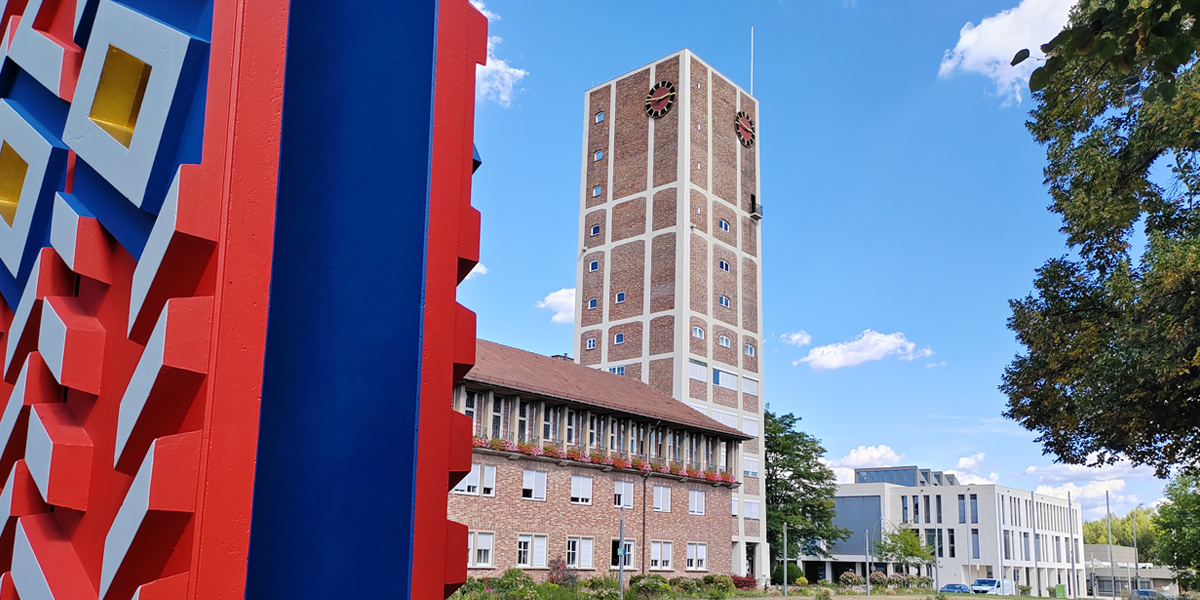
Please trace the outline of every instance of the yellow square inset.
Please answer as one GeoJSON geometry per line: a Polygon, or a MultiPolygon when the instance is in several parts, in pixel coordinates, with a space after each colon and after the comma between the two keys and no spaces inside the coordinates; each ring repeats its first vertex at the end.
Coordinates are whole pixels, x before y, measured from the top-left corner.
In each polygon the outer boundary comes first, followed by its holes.
{"type": "Polygon", "coordinates": [[[90,119],[114,138],[128,148],[130,144],[145,94],[152,67],[143,61],[110,44],[107,51],[92,105],[90,119]]]}
{"type": "Polygon", "coordinates": [[[8,142],[3,142],[0,146],[0,215],[11,228],[13,224],[28,168],[28,164],[12,147],[8,142]]]}

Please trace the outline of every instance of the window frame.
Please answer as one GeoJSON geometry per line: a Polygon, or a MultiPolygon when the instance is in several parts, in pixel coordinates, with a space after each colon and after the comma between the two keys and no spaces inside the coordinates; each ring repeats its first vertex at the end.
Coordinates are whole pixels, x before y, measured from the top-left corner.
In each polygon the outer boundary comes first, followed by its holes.
{"type": "Polygon", "coordinates": [[[588,272],[595,272],[599,270],[599,260],[593,260],[589,262],[588,268],[588,272]]]}
{"type": "Polygon", "coordinates": [[[705,332],[702,326],[692,326],[692,337],[694,337],[701,340],[705,339],[705,332]]]}
{"type": "Polygon", "coordinates": [[[722,295],[718,295],[718,303],[721,307],[730,308],[731,306],[731,302],[728,296],[722,295]]]}
{"type": "Polygon", "coordinates": [[[686,542],[685,565],[685,571],[695,572],[696,571],[707,571],[707,543],[701,542],[686,542]]]}
{"type": "Polygon", "coordinates": [[[719,259],[718,264],[718,269],[719,269],[725,272],[731,272],[731,266],[729,262],[723,259],[719,259]]]}
{"type": "Polygon", "coordinates": [[[593,310],[598,308],[598,298],[590,298],[588,301],[588,310],[593,310]]]}
{"type": "Polygon", "coordinates": [[[516,559],[513,564],[518,568],[527,569],[544,569],[548,568],[549,558],[549,536],[546,534],[526,533],[518,532],[517,549],[516,559]],[[527,550],[527,562],[523,564],[520,560],[521,553],[520,546],[523,537],[529,538],[529,546],[527,550]],[[542,564],[535,564],[537,543],[539,539],[542,541],[542,564]]]}
{"type": "Polygon", "coordinates": [[[600,234],[601,229],[600,225],[592,225],[589,231],[589,236],[596,236],[600,234]]]}
{"type": "Polygon", "coordinates": [[[617,366],[609,367],[609,373],[614,374],[621,376],[625,376],[625,367],[626,366],[622,365],[617,366]]]}
{"type": "Polygon", "coordinates": [[[606,116],[604,111],[598,111],[595,115],[595,123],[599,123],[604,122],[606,116]]]}
{"type": "Polygon", "coordinates": [[[617,571],[620,567],[618,561],[618,556],[612,550],[613,544],[620,544],[625,547],[626,551],[624,556],[620,557],[625,563],[625,569],[633,568],[633,560],[636,553],[636,540],[632,538],[622,538],[612,537],[610,540],[610,570],[617,571]]]}
{"type": "Polygon", "coordinates": [[[653,485],[652,496],[652,511],[655,512],[667,513],[671,512],[671,487],[666,485],[657,485],[653,485]]]}
{"type": "Polygon", "coordinates": [[[569,498],[569,503],[577,505],[592,505],[593,501],[593,477],[584,475],[571,475],[571,494],[569,498]],[[576,495],[576,481],[580,482],[579,495],[576,495]],[[586,496],[583,495],[583,487],[586,487],[586,496]]]}
{"type": "Polygon", "coordinates": [[[722,347],[727,348],[731,348],[731,339],[727,336],[721,335],[718,339],[718,344],[722,347]]]}
{"type": "Polygon", "coordinates": [[[623,508],[631,510],[633,507],[633,482],[626,480],[614,480],[614,502],[613,507],[618,509],[623,508]],[[618,486],[622,487],[620,491],[616,490],[618,486]]]}
{"type": "Polygon", "coordinates": [[[486,569],[495,568],[495,545],[496,531],[481,531],[472,530],[468,532],[468,544],[469,548],[468,561],[468,568],[479,568],[486,569]],[[478,540],[481,535],[489,536],[490,544],[487,550],[488,554],[488,560],[485,564],[478,561],[478,554],[480,550],[478,540]]]}
{"type": "Polygon", "coordinates": [[[742,465],[743,475],[747,477],[758,477],[760,465],[758,458],[747,457],[743,456],[742,461],[742,465]],[[754,467],[752,470],[748,468],[751,461],[754,467]]]}
{"type": "Polygon", "coordinates": [[[626,293],[623,291],[616,293],[615,298],[615,303],[618,304],[624,303],[626,298],[626,293]]]}
{"type": "Polygon", "coordinates": [[[601,196],[603,192],[603,185],[597,185],[592,188],[592,193],[591,197],[595,198],[601,196]]]}
{"type": "Polygon", "coordinates": [[[756,356],[756,352],[755,347],[751,344],[744,344],[744,355],[752,357],[756,356]]]}
{"type": "Polygon", "coordinates": [[[548,475],[547,471],[542,471],[527,468],[523,470],[522,494],[521,499],[523,500],[540,501],[545,502],[547,498],[548,475]],[[525,487],[525,478],[529,473],[533,473],[534,480],[532,489],[525,487]],[[541,497],[537,497],[539,484],[540,479],[541,497]],[[526,490],[530,491],[530,496],[525,495],[526,490]]]}
{"type": "Polygon", "coordinates": [[[730,231],[730,225],[728,221],[724,219],[718,219],[718,228],[721,230],[726,232],[730,231]]]}
{"type": "Polygon", "coordinates": [[[585,345],[586,350],[592,350],[596,349],[596,337],[591,337],[586,339],[585,345]]]}
{"type": "Polygon", "coordinates": [[[694,516],[703,516],[706,514],[705,509],[706,500],[704,490],[694,489],[689,489],[689,501],[688,514],[694,516]]]}
{"type": "Polygon", "coordinates": [[[613,343],[615,345],[620,345],[625,343],[625,337],[623,332],[614,332],[613,343]]]}
{"type": "Polygon", "coordinates": [[[593,162],[601,161],[604,157],[604,149],[594,151],[594,155],[593,162]]]}
{"type": "Polygon", "coordinates": [[[564,560],[568,568],[579,570],[595,570],[594,553],[595,545],[593,536],[567,535],[564,549],[564,560]],[[591,542],[591,544],[586,555],[588,559],[586,567],[582,564],[580,558],[584,556],[583,545],[584,540],[591,542]],[[570,559],[571,552],[570,545],[573,540],[576,544],[575,555],[576,553],[574,564],[570,559]]]}
{"type": "Polygon", "coordinates": [[[669,540],[651,540],[650,545],[650,560],[648,570],[653,571],[673,571],[673,542],[669,540]],[[654,558],[656,545],[657,546],[659,559],[654,558]],[[655,565],[656,560],[661,564],[655,565]]]}

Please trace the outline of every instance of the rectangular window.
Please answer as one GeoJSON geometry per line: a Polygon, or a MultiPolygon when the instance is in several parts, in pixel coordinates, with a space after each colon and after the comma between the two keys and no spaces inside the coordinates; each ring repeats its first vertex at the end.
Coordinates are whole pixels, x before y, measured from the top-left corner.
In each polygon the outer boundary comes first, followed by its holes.
{"type": "Polygon", "coordinates": [[[474,567],[492,567],[492,555],[494,534],[482,532],[469,532],[468,537],[468,565],[474,567]]]}
{"type": "Polygon", "coordinates": [[[546,483],[547,472],[533,470],[529,469],[525,469],[523,473],[523,481],[522,498],[545,501],[546,483]]]}
{"type": "Polygon", "coordinates": [[[759,421],[755,418],[743,417],[743,426],[742,428],[743,432],[750,436],[757,437],[759,434],[759,421]]]}
{"type": "Polygon", "coordinates": [[[936,543],[935,539],[936,531],[933,529],[926,529],[924,542],[926,547],[933,553],[936,549],[936,543]]]}
{"type": "Polygon", "coordinates": [[[603,122],[605,118],[605,114],[602,110],[601,112],[597,112],[595,116],[595,122],[598,123],[603,122]]]}
{"type": "Polygon", "coordinates": [[[518,538],[517,567],[546,567],[546,559],[547,536],[541,535],[535,535],[519,534],[518,538]]]}
{"type": "Polygon", "coordinates": [[[743,471],[745,476],[757,477],[759,473],[759,464],[758,459],[753,458],[743,457],[743,471]]]}
{"type": "Polygon", "coordinates": [[[473,421],[473,432],[476,428],[475,425],[477,422],[477,408],[479,399],[477,393],[472,391],[467,391],[464,403],[464,414],[473,421]]]}
{"type": "Polygon", "coordinates": [[[979,531],[978,529],[971,529],[972,558],[976,559],[980,558],[979,531]]]}
{"type": "Polygon", "coordinates": [[[651,541],[651,550],[650,569],[655,570],[670,570],[672,567],[672,542],[651,541]]]}
{"type": "Polygon", "coordinates": [[[760,518],[759,513],[759,501],[747,499],[743,501],[744,505],[745,519],[754,519],[756,520],[760,518]]]}
{"type": "Polygon", "coordinates": [[[737,414],[714,408],[712,418],[719,422],[735,429],[737,428],[737,414]]]}
{"type": "Polygon", "coordinates": [[[625,376],[625,366],[621,365],[623,366],[610,367],[608,372],[621,376],[625,376]]]}
{"type": "Polygon", "coordinates": [[[976,494],[970,494],[970,502],[971,524],[978,524],[979,520],[978,499],[976,494]]]}
{"type": "Polygon", "coordinates": [[[573,537],[567,537],[567,548],[565,560],[568,567],[579,569],[589,569],[593,568],[592,554],[593,548],[593,538],[573,537]]]}
{"type": "Polygon", "coordinates": [[[937,543],[936,545],[937,555],[940,559],[944,557],[944,547],[943,530],[939,528],[937,531],[937,543]]]}
{"type": "Polygon", "coordinates": [[[1011,532],[1005,529],[1003,536],[1004,556],[1005,560],[1011,560],[1012,556],[1011,551],[1011,532]]]}
{"type": "Polygon", "coordinates": [[[731,508],[731,512],[732,516],[738,516],[738,498],[732,496],[731,508]]]}
{"type": "Polygon", "coordinates": [[[528,401],[522,400],[518,402],[518,442],[527,442],[531,440],[532,436],[532,429],[530,425],[531,421],[530,418],[532,407],[528,401]]]}
{"type": "MultiPolygon", "coordinates": [[[[743,392],[748,395],[759,396],[759,384],[758,380],[747,377],[743,378],[743,392]]],[[[747,355],[753,355],[753,353],[748,350],[747,355]]],[[[747,346],[747,350],[753,347],[751,346],[747,346]]]]}
{"type": "Polygon", "coordinates": [[[919,496],[912,496],[913,504],[913,513],[914,517],[913,522],[916,523],[920,523],[920,507],[919,496]]]}
{"type": "Polygon", "coordinates": [[[706,570],[706,563],[707,545],[702,543],[687,543],[687,562],[686,566],[687,570],[706,570]]]}
{"type": "Polygon", "coordinates": [[[633,508],[633,483],[628,481],[616,481],[614,484],[614,507],[633,508]]]}
{"type": "Polygon", "coordinates": [[[1023,553],[1022,560],[1029,560],[1031,555],[1030,544],[1030,537],[1028,532],[1024,532],[1022,535],[1022,547],[1023,553]]]}
{"type": "Polygon", "coordinates": [[[966,498],[964,494],[959,494],[957,498],[958,502],[958,519],[960,524],[966,524],[966,498]]]}
{"type": "Polygon", "coordinates": [[[573,475],[571,478],[571,498],[569,502],[579,504],[592,504],[592,477],[573,475]]]}
{"type": "Polygon", "coordinates": [[[935,496],[936,518],[936,523],[941,524],[943,521],[942,500],[942,496],[940,494],[935,496]]]}
{"type": "Polygon", "coordinates": [[[707,380],[707,367],[705,363],[694,360],[689,360],[689,377],[694,380],[705,381],[707,380]]]}
{"type": "Polygon", "coordinates": [[[901,496],[902,504],[902,523],[907,523],[909,520],[909,509],[908,496],[901,496]]]}
{"type": "Polygon", "coordinates": [[[737,391],[737,376],[738,375],[713,368],[713,383],[721,387],[735,391],[737,391]]]}
{"type": "Polygon", "coordinates": [[[923,503],[925,507],[926,511],[925,516],[925,523],[928,524],[931,522],[931,514],[933,511],[931,510],[932,506],[930,502],[930,495],[925,495],[923,499],[923,503]]]}
{"type": "Polygon", "coordinates": [[[623,544],[617,539],[611,540],[610,566],[615,569],[620,566],[619,561],[623,560],[624,566],[629,567],[633,566],[634,542],[630,539],[625,539],[623,544]]]}
{"type": "Polygon", "coordinates": [[[491,437],[496,438],[502,437],[503,427],[503,407],[507,399],[499,397],[493,397],[492,410],[491,437]]]}
{"type": "Polygon", "coordinates": [[[952,528],[947,530],[948,532],[948,546],[949,558],[956,558],[956,549],[955,530],[952,528]]]}
{"type": "Polygon", "coordinates": [[[466,477],[457,484],[453,491],[460,494],[494,496],[495,478],[495,471],[496,467],[492,465],[483,465],[475,463],[466,477]]]}
{"type": "Polygon", "coordinates": [[[660,512],[670,512],[671,496],[671,488],[667,486],[654,485],[653,488],[653,510],[660,512]]]}
{"type": "Polygon", "coordinates": [[[705,515],[705,492],[702,490],[689,490],[689,514],[694,515],[705,515]]]}

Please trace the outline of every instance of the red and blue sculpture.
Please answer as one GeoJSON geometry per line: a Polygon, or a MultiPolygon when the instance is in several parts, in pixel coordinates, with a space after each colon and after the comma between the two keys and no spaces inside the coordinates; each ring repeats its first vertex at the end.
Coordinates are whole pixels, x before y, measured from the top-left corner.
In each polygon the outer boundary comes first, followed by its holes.
{"type": "Polygon", "coordinates": [[[455,302],[455,288],[478,260],[479,213],[470,206],[474,66],[485,59],[486,21],[464,0],[367,1],[267,0],[0,0],[0,348],[4,352],[0,394],[0,599],[114,600],[264,598],[429,598],[446,596],[465,579],[465,529],[446,520],[446,492],[470,467],[470,425],[449,408],[452,386],[474,362],[475,316],[455,302]]]}

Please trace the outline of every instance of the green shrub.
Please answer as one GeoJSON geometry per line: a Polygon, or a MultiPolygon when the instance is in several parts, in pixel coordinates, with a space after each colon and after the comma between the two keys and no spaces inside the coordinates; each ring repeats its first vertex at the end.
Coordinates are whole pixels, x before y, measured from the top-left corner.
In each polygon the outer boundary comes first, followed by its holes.
{"type": "Polygon", "coordinates": [[[863,585],[865,582],[864,578],[856,573],[851,571],[846,571],[841,574],[838,579],[840,584],[843,586],[852,586],[863,585]]]}
{"type": "MultiPolygon", "coordinates": [[[[799,566],[793,563],[787,563],[787,570],[788,574],[787,581],[794,582],[799,578],[803,577],[803,571],[799,566]]],[[[784,564],[778,564],[772,574],[771,582],[776,585],[782,585],[783,581],[783,574],[784,564]]]]}
{"type": "Polygon", "coordinates": [[[505,600],[542,600],[541,595],[540,595],[536,586],[532,585],[526,587],[522,587],[514,591],[507,592],[503,596],[505,600]]]}
{"type": "Polygon", "coordinates": [[[684,577],[676,577],[669,580],[669,584],[675,591],[686,594],[694,593],[702,587],[700,581],[695,579],[684,577]]]}
{"type": "Polygon", "coordinates": [[[603,576],[597,576],[588,579],[582,582],[582,585],[592,590],[618,590],[620,586],[619,582],[615,577],[603,576]]]}
{"type": "Polygon", "coordinates": [[[1020,595],[1026,596],[1030,595],[1031,587],[1027,585],[1019,585],[1018,590],[1020,595]]]}
{"type": "Polygon", "coordinates": [[[666,579],[660,575],[652,574],[654,575],[642,575],[636,576],[630,579],[629,592],[639,598],[649,600],[654,600],[670,594],[671,588],[666,579]]]}
{"type": "Polygon", "coordinates": [[[515,592],[526,587],[531,587],[535,584],[530,576],[520,569],[513,568],[504,572],[500,578],[487,581],[485,586],[490,588],[495,592],[501,594],[507,594],[511,592],[515,592]]]}
{"type": "Polygon", "coordinates": [[[829,588],[825,587],[821,587],[816,590],[815,595],[818,600],[832,600],[832,592],[829,588]]]}

